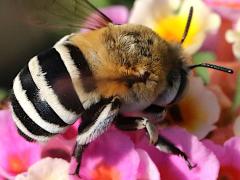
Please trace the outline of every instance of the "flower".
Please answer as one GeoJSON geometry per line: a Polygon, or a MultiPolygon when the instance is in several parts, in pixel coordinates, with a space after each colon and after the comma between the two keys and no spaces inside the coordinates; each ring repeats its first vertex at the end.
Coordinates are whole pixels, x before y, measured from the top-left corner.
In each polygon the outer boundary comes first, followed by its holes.
{"type": "MultiPolygon", "coordinates": [[[[112,6],[100,9],[100,11],[104,13],[114,24],[123,24],[127,23],[129,15],[129,11],[128,11],[127,7],[120,5],[114,5],[116,6],[112,6]]],[[[96,20],[97,17],[94,17],[97,15],[94,13],[87,18],[84,24],[85,24],[87,28],[89,26],[91,27],[98,26],[102,27],[101,23],[96,20]]],[[[81,32],[85,32],[89,30],[87,29],[81,29],[81,32]]]]}
{"type": "MultiPolygon", "coordinates": [[[[233,54],[234,54],[236,58],[240,60],[240,18],[239,18],[236,25],[234,29],[230,30],[229,29],[226,33],[226,38],[227,42],[233,44],[232,47],[233,54]]],[[[240,2],[239,4],[239,9],[240,7],[240,2]]]]}
{"type": "Polygon", "coordinates": [[[127,23],[129,15],[129,11],[128,11],[127,7],[119,5],[114,5],[116,6],[112,6],[105,8],[102,9],[102,12],[107,16],[116,24],[123,24],[127,23]]]}
{"type": "Polygon", "coordinates": [[[20,175],[16,176],[15,180],[68,180],[69,178],[68,172],[69,164],[68,162],[62,159],[56,158],[49,158],[49,157],[41,160],[31,166],[26,173],[18,174],[20,175]]]}
{"type": "Polygon", "coordinates": [[[81,119],[78,119],[74,124],[67,128],[65,132],[62,134],[60,134],[52,138],[46,143],[42,145],[42,151],[41,155],[42,157],[61,158],[67,161],[70,161],[71,159],[73,148],[76,142],[78,127],[81,121],[81,119]]]}
{"type": "Polygon", "coordinates": [[[200,0],[189,1],[157,0],[150,0],[146,1],[142,0],[136,0],[130,18],[130,23],[136,23],[145,25],[151,28],[160,35],[160,37],[169,41],[180,42],[186,25],[189,10],[192,5],[194,8],[194,13],[188,35],[183,45],[186,51],[191,54],[195,53],[202,45],[206,37],[206,33],[213,32],[217,30],[220,24],[220,19],[218,15],[211,12],[209,8],[200,0]]]}
{"type": "Polygon", "coordinates": [[[41,149],[39,144],[34,143],[30,143],[28,142],[19,135],[15,126],[12,119],[10,111],[7,109],[5,110],[1,110],[0,113],[0,148],[1,146],[0,155],[0,176],[10,179],[14,177],[16,175],[27,170],[29,166],[30,166],[34,163],[40,159],[40,154],[41,149]]]}
{"type": "Polygon", "coordinates": [[[226,94],[228,98],[232,101],[233,101],[236,91],[236,87],[237,83],[238,75],[240,71],[240,63],[236,61],[228,62],[219,62],[217,60],[215,64],[233,69],[234,73],[234,74],[229,75],[229,74],[218,71],[213,70],[209,70],[210,74],[210,83],[208,84],[215,85],[216,85],[220,87],[224,94],[226,94]]]}
{"type": "Polygon", "coordinates": [[[240,175],[240,166],[239,162],[240,158],[240,137],[233,137],[225,142],[223,146],[214,144],[212,141],[206,140],[205,139],[204,143],[210,150],[214,152],[220,163],[220,169],[218,177],[218,179],[228,179],[235,180],[239,179],[240,175]]]}
{"type": "Polygon", "coordinates": [[[47,143],[42,145],[42,149],[41,156],[43,158],[47,157],[56,158],[61,158],[67,161],[70,161],[72,154],[72,150],[74,146],[75,142],[75,140],[67,140],[61,137],[61,135],[58,135],[58,136],[51,138],[47,143]]]}
{"type": "MultiPolygon", "coordinates": [[[[140,179],[151,179],[155,180],[159,179],[159,173],[155,165],[144,150],[139,149],[135,149],[134,145],[130,138],[121,132],[115,129],[113,129],[108,131],[104,134],[98,138],[87,147],[83,154],[80,171],[80,176],[84,179],[99,180],[97,179],[131,180],[139,178],[140,179]]],[[[77,166],[73,160],[71,164],[71,172],[77,166]]],[[[76,178],[77,177],[71,177],[76,178]]]]}
{"type": "Polygon", "coordinates": [[[191,77],[189,80],[189,86],[186,93],[183,98],[178,104],[173,106],[169,108],[167,116],[167,120],[171,120],[175,124],[187,129],[190,132],[196,135],[200,139],[204,138],[211,131],[216,128],[214,124],[218,121],[220,114],[220,107],[216,97],[213,92],[212,92],[206,87],[204,85],[201,79],[197,77],[191,77]]]}
{"type": "Polygon", "coordinates": [[[212,152],[204,146],[204,144],[199,141],[198,138],[192,135],[186,131],[177,127],[172,128],[166,128],[160,131],[161,135],[167,138],[172,142],[179,148],[188,155],[192,163],[196,164],[197,166],[190,170],[187,165],[185,161],[181,157],[174,155],[167,154],[159,151],[153,146],[149,145],[148,140],[146,137],[141,140],[135,145],[139,148],[143,149],[148,152],[149,155],[156,165],[160,173],[161,179],[166,180],[176,180],[174,179],[182,180],[203,179],[212,180],[216,180],[219,170],[219,163],[216,157],[213,152],[212,152]],[[211,169],[211,171],[208,170],[211,169]]]}
{"type": "Polygon", "coordinates": [[[222,15],[222,16],[229,19],[234,20],[238,19],[240,15],[239,11],[240,9],[240,1],[238,0],[204,0],[205,3],[213,8],[215,8],[213,9],[222,15]]]}

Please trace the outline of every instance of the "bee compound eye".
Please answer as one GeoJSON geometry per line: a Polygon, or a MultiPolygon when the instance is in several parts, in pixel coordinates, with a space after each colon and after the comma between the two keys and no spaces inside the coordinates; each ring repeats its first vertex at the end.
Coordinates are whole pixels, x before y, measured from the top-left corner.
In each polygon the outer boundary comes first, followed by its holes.
{"type": "Polygon", "coordinates": [[[179,100],[183,95],[185,91],[186,87],[188,83],[187,74],[185,71],[180,71],[180,83],[175,97],[171,103],[173,103],[179,100]]]}

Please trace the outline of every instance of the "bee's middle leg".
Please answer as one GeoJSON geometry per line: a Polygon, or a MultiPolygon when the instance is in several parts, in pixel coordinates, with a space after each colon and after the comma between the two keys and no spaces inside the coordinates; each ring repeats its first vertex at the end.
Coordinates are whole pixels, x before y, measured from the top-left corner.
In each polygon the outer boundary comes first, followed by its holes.
{"type": "Polygon", "coordinates": [[[151,145],[152,144],[158,149],[163,152],[180,156],[185,160],[190,170],[196,166],[196,164],[193,165],[190,161],[187,155],[177,147],[169,140],[163,136],[158,133],[158,130],[155,124],[151,123],[147,118],[139,117],[127,117],[120,115],[119,115],[116,120],[115,123],[116,127],[122,130],[132,131],[133,130],[145,129],[149,137],[150,141],[151,145]]]}

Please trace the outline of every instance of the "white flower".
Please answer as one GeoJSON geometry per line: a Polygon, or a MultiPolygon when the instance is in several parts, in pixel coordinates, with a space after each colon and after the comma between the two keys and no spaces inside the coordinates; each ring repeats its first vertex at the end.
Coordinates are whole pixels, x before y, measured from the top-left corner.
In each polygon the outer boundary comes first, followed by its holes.
{"type": "Polygon", "coordinates": [[[66,161],[62,159],[56,158],[51,158],[47,157],[49,158],[45,158],[39,161],[33,165],[28,169],[28,172],[20,174],[17,176],[16,176],[15,180],[68,180],[69,178],[68,171],[69,167],[69,163],[66,161]]]}
{"type": "Polygon", "coordinates": [[[232,45],[233,54],[234,54],[236,58],[240,60],[240,17],[239,20],[238,20],[235,28],[231,30],[228,30],[226,33],[226,37],[225,35],[227,42],[228,42],[234,45],[232,45]]]}
{"type": "Polygon", "coordinates": [[[187,37],[183,45],[188,53],[192,54],[196,52],[200,48],[204,41],[206,37],[206,33],[216,31],[220,25],[220,17],[216,14],[211,12],[209,8],[200,0],[187,0],[183,1],[177,0],[136,0],[129,20],[130,23],[133,23],[145,25],[151,28],[156,32],[163,38],[170,41],[180,42],[184,31],[190,8],[192,6],[194,7],[194,11],[190,29],[187,37]]]}

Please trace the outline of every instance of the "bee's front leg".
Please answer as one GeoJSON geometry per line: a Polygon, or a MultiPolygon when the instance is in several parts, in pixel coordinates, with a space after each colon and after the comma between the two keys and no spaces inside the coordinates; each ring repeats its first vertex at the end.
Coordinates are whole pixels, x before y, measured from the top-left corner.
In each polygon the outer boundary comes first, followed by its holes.
{"type": "Polygon", "coordinates": [[[155,104],[151,104],[151,105],[144,109],[143,112],[145,114],[149,117],[151,118],[149,119],[155,119],[156,121],[157,122],[162,123],[162,122],[165,118],[167,112],[165,107],[160,106],[155,104]]]}
{"type": "Polygon", "coordinates": [[[159,134],[158,139],[155,145],[157,149],[158,149],[163,152],[176,155],[181,156],[186,162],[190,170],[191,169],[196,168],[197,164],[193,164],[189,159],[187,155],[177,147],[170,141],[166,138],[161,135],[160,136],[159,134]]]}
{"type": "Polygon", "coordinates": [[[158,149],[163,152],[180,156],[186,161],[189,168],[190,169],[196,167],[196,164],[194,165],[191,163],[187,155],[177,147],[170,141],[166,138],[161,135],[159,135],[158,130],[155,124],[151,123],[148,119],[141,117],[127,117],[120,115],[119,115],[116,120],[115,123],[116,127],[122,130],[132,130],[145,129],[148,135],[149,135],[150,143],[152,144],[158,149]]]}
{"type": "Polygon", "coordinates": [[[115,121],[115,123],[116,127],[122,130],[127,131],[131,131],[135,130],[146,129],[147,132],[149,136],[150,142],[150,143],[154,145],[157,142],[158,138],[158,131],[157,127],[146,118],[144,117],[128,117],[120,115],[118,115],[115,121]]]}

